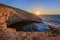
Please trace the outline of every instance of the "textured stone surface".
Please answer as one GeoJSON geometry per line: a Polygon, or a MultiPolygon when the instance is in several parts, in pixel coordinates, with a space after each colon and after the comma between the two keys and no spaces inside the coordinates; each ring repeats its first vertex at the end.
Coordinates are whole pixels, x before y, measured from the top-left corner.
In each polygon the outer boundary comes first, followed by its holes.
{"type": "Polygon", "coordinates": [[[0,34],[0,40],[60,40],[60,37],[56,37],[56,36],[49,37],[46,33],[42,32],[20,32],[22,31],[18,32],[12,31],[12,29],[9,30],[8,28],[7,30],[1,31],[0,32],[1,36],[0,34]]]}

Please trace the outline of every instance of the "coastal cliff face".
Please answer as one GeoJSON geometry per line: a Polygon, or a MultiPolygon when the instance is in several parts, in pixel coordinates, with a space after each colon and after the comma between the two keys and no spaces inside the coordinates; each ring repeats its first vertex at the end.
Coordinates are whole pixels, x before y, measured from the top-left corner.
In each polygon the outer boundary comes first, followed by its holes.
{"type": "MultiPolygon", "coordinates": [[[[3,29],[1,29],[1,25],[0,26],[0,40],[60,40],[60,33],[59,36],[55,34],[54,36],[52,33],[36,32],[32,31],[34,32],[23,32],[21,31],[17,32],[16,29],[12,28],[7,28],[7,26],[8,24],[8,26],[17,22],[42,22],[42,19],[41,18],[37,16],[32,14],[20,9],[12,7],[2,4],[0,4],[0,14],[2,13],[2,15],[0,15],[0,20],[1,23],[6,23],[5,20],[6,22],[7,20],[7,24],[4,25],[3,26],[2,28],[5,28],[3,29]],[[4,14],[4,15],[3,16],[3,14],[4,14]],[[6,25],[6,28],[5,26],[6,25]],[[50,36],[51,35],[53,36],[50,36]]],[[[52,28],[51,27],[51,29],[52,29],[52,28]]]]}
{"type": "Polygon", "coordinates": [[[27,21],[36,21],[36,22],[41,22],[43,20],[39,17],[38,16],[17,8],[11,7],[6,5],[8,5],[0,4],[0,11],[1,13],[8,14],[5,16],[6,17],[7,22],[9,26],[10,24],[13,24],[13,23],[19,22],[19,21],[26,21],[27,20],[27,21]],[[7,20],[7,18],[9,19],[7,20]],[[8,17],[7,16],[8,15],[8,17]],[[3,10],[3,11],[2,10],[3,10]],[[9,17],[9,18],[8,18],[9,17]],[[16,20],[17,20],[17,21],[16,20]],[[12,22],[12,23],[11,23],[12,22]]]}
{"type": "MultiPolygon", "coordinates": [[[[42,19],[36,15],[33,14],[20,9],[12,7],[5,5],[1,5],[4,6],[6,8],[14,9],[10,11],[9,9],[6,10],[9,10],[12,15],[10,15],[8,20],[7,21],[8,26],[9,25],[13,24],[17,22],[26,21],[26,20],[32,22],[30,21],[37,22],[42,22],[42,19]],[[16,20],[17,20],[17,21],[16,22],[16,20]]],[[[4,10],[5,10],[5,9],[4,8],[4,10]]]]}

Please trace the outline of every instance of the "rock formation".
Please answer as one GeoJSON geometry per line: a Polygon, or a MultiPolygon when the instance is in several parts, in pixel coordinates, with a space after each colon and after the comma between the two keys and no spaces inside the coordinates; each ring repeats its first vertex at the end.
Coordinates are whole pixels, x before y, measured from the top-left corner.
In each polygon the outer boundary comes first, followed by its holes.
{"type": "MultiPolygon", "coordinates": [[[[26,20],[31,22],[32,21],[37,22],[41,22],[43,20],[41,18],[36,15],[30,13],[20,9],[9,6],[8,5],[0,4],[0,8],[2,9],[0,9],[2,13],[4,13],[8,14],[8,16],[10,16],[8,20],[7,21],[8,25],[13,24],[17,22],[23,21],[27,21],[26,20]],[[2,10],[3,10],[3,11],[2,12],[2,10]],[[13,15],[12,16],[12,14],[13,14],[13,15]],[[16,20],[17,20],[17,21],[16,22],[16,20]]],[[[8,17],[7,17],[7,18],[8,18],[8,17]]]]}
{"type": "Polygon", "coordinates": [[[13,14],[14,13],[16,12],[14,10],[4,6],[5,5],[0,4],[0,40],[5,40],[5,36],[6,38],[6,40],[7,40],[11,39],[12,40],[10,37],[13,37],[13,33],[17,32],[15,31],[17,30],[15,30],[8,28],[7,27],[6,21],[8,20],[9,16],[13,14]],[[12,12],[12,13],[11,14],[11,12],[12,12]]]}
{"type": "Polygon", "coordinates": [[[15,11],[14,10],[4,6],[1,4],[0,5],[0,29],[5,29],[7,26],[6,21],[8,20],[9,16],[13,14],[15,11]],[[12,12],[12,13],[11,14],[11,12],[12,12]]]}
{"type": "Polygon", "coordinates": [[[17,32],[16,29],[11,28],[7,28],[7,26],[8,24],[8,26],[17,22],[22,22],[20,23],[24,22],[28,22],[26,23],[31,22],[42,22],[42,19],[41,18],[37,16],[32,14],[20,9],[12,7],[2,4],[0,4],[0,40],[60,40],[60,37],[52,37],[54,36],[50,37],[47,35],[51,35],[49,33],[39,32],[23,32],[21,31],[17,32]],[[7,21],[7,24],[6,23],[7,21]]]}

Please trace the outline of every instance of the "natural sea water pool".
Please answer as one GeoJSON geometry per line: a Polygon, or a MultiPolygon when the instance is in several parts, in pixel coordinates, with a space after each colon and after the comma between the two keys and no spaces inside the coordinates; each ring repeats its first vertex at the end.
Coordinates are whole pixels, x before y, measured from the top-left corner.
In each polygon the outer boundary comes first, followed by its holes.
{"type": "Polygon", "coordinates": [[[28,24],[23,27],[23,31],[35,31],[44,32],[48,32],[48,28],[49,29],[47,25],[44,23],[30,23],[32,24],[28,24]]]}

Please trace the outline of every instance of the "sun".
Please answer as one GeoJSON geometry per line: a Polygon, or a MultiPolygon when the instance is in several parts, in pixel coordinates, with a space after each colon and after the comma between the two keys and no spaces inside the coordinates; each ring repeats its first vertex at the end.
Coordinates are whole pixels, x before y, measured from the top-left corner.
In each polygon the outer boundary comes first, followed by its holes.
{"type": "Polygon", "coordinates": [[[43,11],[40,9],[35,9],[31,12],[34,14],[38,16],[43,14],[43,11]]]}
{"type": "Polygon", "coordinates": [[[40,15],[40,11],[35,11],[36,16],[37,15],[40,15]]]}
{"type": "Polygon", "coordinates": [[[38,10],[37,10],[32,13],[38,16],[41,15],[41,12],[38,10]]]}

